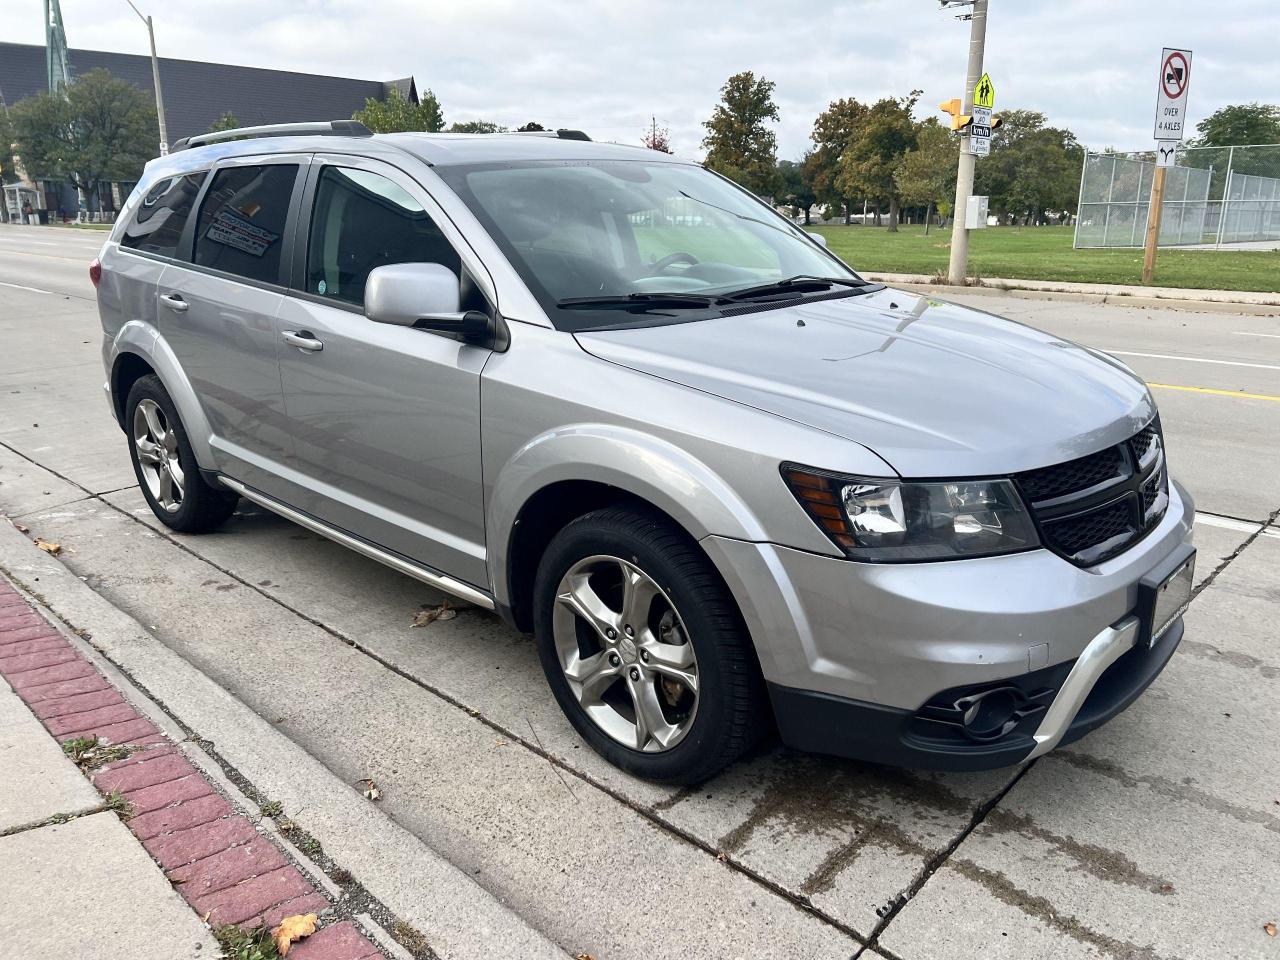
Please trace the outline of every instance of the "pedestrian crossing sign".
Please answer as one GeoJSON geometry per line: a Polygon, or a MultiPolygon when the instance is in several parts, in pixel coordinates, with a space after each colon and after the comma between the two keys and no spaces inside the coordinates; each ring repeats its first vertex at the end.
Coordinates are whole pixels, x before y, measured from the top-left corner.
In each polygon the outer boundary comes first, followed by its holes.
{"type": "Polygon", "coordinates": [[[974,96],[973,103],[975,107],[994,108],[995,90],[989,74],[984,73],[974,89],[974,96]]]}

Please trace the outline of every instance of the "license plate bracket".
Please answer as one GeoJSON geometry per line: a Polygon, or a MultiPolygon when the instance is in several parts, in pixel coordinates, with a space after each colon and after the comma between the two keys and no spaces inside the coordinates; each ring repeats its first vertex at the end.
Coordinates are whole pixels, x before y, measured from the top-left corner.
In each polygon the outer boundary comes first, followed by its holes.
{"type": "Polygon", "coordinates": [[[1142,629],[1136,645],[1149,648],[1155,645],[1187,608],[1193,592],[1196,550],[1188,546],[1178,551],[1140,581],[1138,612],[1142,629]]]}

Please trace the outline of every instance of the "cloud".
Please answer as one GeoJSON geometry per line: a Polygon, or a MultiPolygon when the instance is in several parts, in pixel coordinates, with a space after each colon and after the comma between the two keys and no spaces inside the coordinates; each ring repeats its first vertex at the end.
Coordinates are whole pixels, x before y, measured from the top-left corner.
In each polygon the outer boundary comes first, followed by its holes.
{"type": "MultiPolygon", "coordinates": [[[[777,128],[781,157],[796,157],[805,149],[814,116],[831,100],[849,95],[867,101],[922,89],[921,114],[962,91],[969,28],[931,0],[793,0],[788,5],[748,0],[542,0],[304,0],[288,3],[255,0],[144,0],[154,18],[161,55],[378,79],[412,76],[440,97],[448,121],[482,118],[513,126],[529,121],[582,128],[601,139],[637,141],[653,116],[670,128],[678,153],[699,156],[702,127],[727,76],[747,68],[774,81],[782,118],[777,128]]],[[[1190,113],[1193,123],[1228,102],[1280,101],[1280,82],[1271,45],[1280,33],[1280,13],[1270,0],[1119,2],[1115,0],[992,0],[986,59],[1002,106],[1037,109],[1094,147],[1148,148],[1159,50],[1165,44],[1195,49],[1190,113]]],[[[70,46],[146,53],[146,31],[124,4],[62,0],[70,46]]],[[[41,3],[21,0],[26,15],[6,17],[7,39],[43,43],[41,3]]]]}

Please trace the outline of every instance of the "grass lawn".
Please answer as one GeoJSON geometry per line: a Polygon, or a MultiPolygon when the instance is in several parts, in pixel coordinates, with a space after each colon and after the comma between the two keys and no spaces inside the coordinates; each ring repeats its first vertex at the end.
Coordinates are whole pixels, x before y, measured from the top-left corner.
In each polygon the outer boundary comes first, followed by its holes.
{"type": "MultiPolygon", "coordinates": [[[[1016,228],[998,227],[971,232],[969,272],[971,276],[1123,284],[1141,284],[1142,251],[1138,249],[1072,249],[1073,227],[1016,228]]],[[[813,228],[827,237],[831,249],[857,269],[869,272],[888,272],[932,275],[948,267],[951,228],[931,230],[926,238],[922,226],[903,226],[896,235],[883,228],[856,226],[831,226],[813,228]]],[[[1154,286],[1280,292],[1280,252],[1160,250],[1154,286]]]]}

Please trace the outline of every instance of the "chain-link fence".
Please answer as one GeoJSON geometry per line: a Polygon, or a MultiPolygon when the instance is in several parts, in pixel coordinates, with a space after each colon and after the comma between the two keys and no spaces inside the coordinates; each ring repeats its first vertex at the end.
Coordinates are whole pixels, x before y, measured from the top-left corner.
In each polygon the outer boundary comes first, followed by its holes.
{"type": "MultiPolygon", "coordinates": [[[[1179,147],[1175,164],[1167,171],[1159,240],[1160,246],[1280,245],[1280,144],[1231,147],[1179,147]]],[[[1075,239],[1075,247],[1140,247],[1144,244],[1155,159],[1153,151],[1127,154],[1086,154],[1082,175],[1075,239]]]]}

